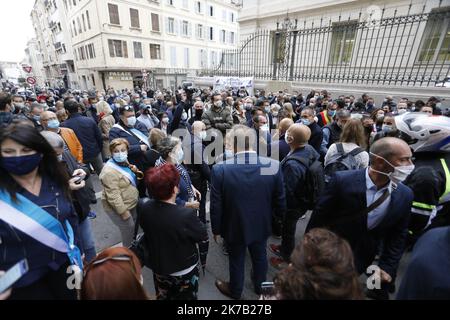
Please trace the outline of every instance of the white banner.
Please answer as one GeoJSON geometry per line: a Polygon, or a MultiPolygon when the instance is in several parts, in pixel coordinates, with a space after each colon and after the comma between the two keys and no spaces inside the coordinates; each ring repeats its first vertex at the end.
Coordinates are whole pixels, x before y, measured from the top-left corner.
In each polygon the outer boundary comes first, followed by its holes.
{"type": "Polygon", "coordinates": [[[254,91],[254,78],[252,77],[241,78],[235,77],[215,77],[214,82],[214,89],[215,91],[219,91],[227,89],[231,89],[234,91],[239,91],[240,88],[243,87],[247,90],[250,96],[252,96],[254,91]]]}

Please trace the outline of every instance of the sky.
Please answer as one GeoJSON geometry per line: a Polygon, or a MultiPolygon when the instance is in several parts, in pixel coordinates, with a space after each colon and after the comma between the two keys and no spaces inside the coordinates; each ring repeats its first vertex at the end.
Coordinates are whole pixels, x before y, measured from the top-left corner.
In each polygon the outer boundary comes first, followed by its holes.
{"type": "Polygon", "coordinates": [[[2,41],[2,47],[0,50],[0,61],[20,62],[25,56],[26,42],[35,37],[30,15],[32,9],[35,2],[35,0],[16,0],[12,1],[0,0],[0,34],[2,41]]]}

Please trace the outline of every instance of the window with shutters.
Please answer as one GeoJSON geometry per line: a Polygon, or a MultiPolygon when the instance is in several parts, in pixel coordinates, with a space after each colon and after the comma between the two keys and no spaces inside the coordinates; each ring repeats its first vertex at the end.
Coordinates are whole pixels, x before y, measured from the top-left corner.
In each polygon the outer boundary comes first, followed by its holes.
{"type": "Polygon", "coordinates": [[[94,57],[93,45],[91,44],[90,43],[87,47],[89,54],[89,58],[91,59],[95,58],[94,57]]]}
{"type": "Polygon", "coordinates": [[[139,11],[136,9],[130,8],[130,13],[131,27],[134,28],[140,28],[139,15],[139,11]]]}
{"type": "Polygon", "coordinates": [[[114,4],[108,4],[108,8],[110,20],[110,24],[120,25],[120,21],[119,17],[118,6],[114,4]]]}
{"type": "Polygon", "coordinates": [[[235,42],[235,34],[234,32],[230,32],[230,42],[229,40],[230,44],[234,44],[235,42]]]}
{"type": "Polygon", "coordinates": [[[196,31],[196,35],[198,39],[203,39],[204,37],[203,25],[201,24],[197,24],[196,31]]]}
{"type": "Polygon", "coordinates": [[[140,42],[133,42],[134,52],[134,58],[141,59],[139,58],[143,58],[142,47],[142,43],[140,42]]]}
{"type": "Polygon", "coordinates": [[[182,21],[182,35],[187,37],[189,34],[189,22],[187,21],[182,21]]]}
{"type": "Polygon", "coordinates": [[[209,27],[209,40],[214,41],[214,27],[209,27]]]}
{"type": "Polygon", "coordinates": [[[443,62],[447,63],[450,62],[450,16],[444,12],[449,10],[449,7],[443,7],[439,9],[433,9],[430,14],[422,37],[420,48],[416,63],[432,63],[443,62]]]}
{"type": "Polygon", "coordinates": [[[215,67],[217,64],[217,53],[215,51],[211,51],[210,53],[211,57],[210,59],[211,63],[211,67],[215,67]]]}
{"type": "Polygon", "coordinates": [[[200,68],[206,68],[207,66],[207,54],[206,50],[202,49],[200,49],[199,52],[199,64],[200,68]]]}
{"type": "Polygon", "coordinates": [[[159,32],[160,30],[159,19],[159,15],[154,13],[152,13],[151,16],[152,27],[152,31],[156,31],[159,32]]]}
{"type": "Polygon", "coordinates": [[[209,6],[209,15],[210,17],[214,17],[214,7],[213,6],[209,6]]]}
{"type": "Polygon", "coordinates": [[[155,60],[160,60],[161,58],[161,49],[159,44],[150,44],[150,59],[155,60]]]}
{"type": "Polygon", "coordinates": [[[109,39],[108,42],[109,50],[111,58],[112,57],[119,57],[128,58],[128,54],[127,45],[126,41],[109,39]]]}
{"type": "Polygon", "coordinates": [[[86,60],[85,49],[85,47],[83,46],[79,49],[81,49],[81,54],[82,60],[86,60]]]}
{"type": "Polygon", "coordinates": [[[86,17],[89,31],[91,28],[90,18],[89,15],[89,11],[86,11],[86,17]]]}
{"type": "Polygon", "coordinates": [[[167,29],[167,33],[171,34],[175,34],[175,19],[173,18],[168,18],[167,29]]]}
{"type": "Polygon", "coordinates": [[[176,67],[177,66],[176,51],[176,47],[170,47],[170,57],[171,65],[172,67],[176,67]]]}
{"type": "Polygon", "coordinates": [[[356,34],[358,23],[357,21],[349,21],[351,22],[339,23],[333,23],[332,28],[332,36],[330,52],[329,61],[329,65],[344,65],[349,64],[351,60],[356,37],[356,34]]]}
{"type": "Polygon", "coordinates": [[[203,9],[202,2],[200,1],[196,1],[195,5],[195,9],[196,13],[201,14],[203,13],[203,9]]]}
{"type": "Polygon", "coordinates": [[[184,66],[185,68],[189,68],[190,57],[189,56],[189,48],[184,48],[184,66]]]}
{"type": "Polygon", "coordinates": [[[73,25],[73,31],[75,36],[77,36],[77,33],[75,20],[72,21],[73,25]]]}
{"type": "Polygon", "coordinates": [[[226,41],[226,32],[225,30],[221,30],[220,33],[220,41],[221,43],[225,43],[226,41]]]}
{"type": "Polygon", "coordinates": [[[82,14],[83,29],[84,32],[86,32],[86,23],[84,14],[82,14]]]}
{"type": "Polygon", "coordinates": [[[82,27],[80,22],[80,18],[78,16],[77,19],[78,33],[81,34],[82,32],[82,27]]]}

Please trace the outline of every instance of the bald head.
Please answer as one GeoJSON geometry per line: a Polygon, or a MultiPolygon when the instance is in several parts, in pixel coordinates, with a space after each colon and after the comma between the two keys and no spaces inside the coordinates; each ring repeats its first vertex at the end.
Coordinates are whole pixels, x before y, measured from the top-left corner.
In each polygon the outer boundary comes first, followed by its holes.
{"type": "Polygon", "coordinates": [[[289,127],[289,128],[286,133],[288,143],[291,148],[291,150],[296,148],[301,147],[307,144],[311,136],[311,131],[308,126],[306,126],[302,124],[294,124],[289,127]]]}
{"type": "Polygon", "coordinates": [[[388,182],[389,178],[386,174],[388,174],[394,171],[395,167],[412,165],[412,153],[407,143],[397,138],[387,137],[376,141],[370,148],[370,167],[373,169],[369,173],[374,181],[378,181],[377,186],[380,186],[388,182]]]}
{"type": "Polygon", "coordinates": [[[192,131],[194,135],[196,135],[202,131],[207,129],[206,128],[205,124],[201,121],[195,121],[192,125],[192,131]]]}
{"type": "Polygon", "coordinates": [[[280,121],[279,126],[280,136],[284,135],[290,126],[294,124],[293,120],[290,118],[284,118],[284,119],[280,121]]]}
{"type": "Polygon", "coordinates": [[[407,143],[400,139],[392,137],[385,137],[374,142],[370,149],[370,153],[378,155],[388,160],[392,158],[399,150],[404,149],[402,150],[409,149],[407,143]]]}
{"type": "Polygon", "coordinates": [[[59,100],[58,100],[55,105],[57,111],[62,110],[64,109],[64,105],[63,101],[59,100]]]}
{"type": "Polygon", "coordinates": [[[55,113],[50,111],[44,111],[46,112],[42,112],[41,117],[41,121],[43,121],[47,120],[52,119],[52,118],[57,119],[55,113]]]}

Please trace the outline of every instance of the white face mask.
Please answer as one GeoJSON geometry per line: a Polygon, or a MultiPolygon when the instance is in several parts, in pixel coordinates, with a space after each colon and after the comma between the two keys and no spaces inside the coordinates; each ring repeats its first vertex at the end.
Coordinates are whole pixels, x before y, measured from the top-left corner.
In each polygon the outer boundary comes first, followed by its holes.
{"type": "Polygon", "coordinates": [[[405,109],[398,109],[398,114],[403,114],[407,112],[407,110],[405,109]]]}
{"type": "Polygon", "coordinates": [[[115,161],[119,163],[123,163],[127,161],[128,153],[126,152],[114,152],[112,156],[115,161]]]}
{"type": "Polygon", "coordinates": [[[127,117],[128,127],[134,127],[134,126],[136,123],[136,118],[137,117],[133,116],[128,118],[127,117]]]}
{"type": "Polygon", "coordinates": [[[175,161],[178,165],[182,163],[184,159],[184,152],[182,148],[179,148],[176,153],[172,156],[172,159],[175,160],[175,161]]]}
{"type": "Polygon", "coordinates": [[[265,132],[269,131],[269,126],[266,124],[260,127],[261,132],[262,131],[265,132]]]}
{"type": "Polygon", "coordinates": [[[397,183],[402,182],[411,174],[415,167],[412,163],[412,165],[402,166],[396,166],[392,165],[389,161],[384,158],[380,156],[370,152],[371,155],[375,156],[384,160],[387,164],[391,166],[394,170],[393,172],[387,173],[375,170],[371,166],[371,170],[378,173],[382,174],[388,177],[393,182],[397,184],[397,183]]]}
{"type": "Polygon", "coordinates": [[[181,118],[182,121],[186,121],[188,117],[187,114],[188,113],[183,112],[181,118]]]}
{"type": "Polygon", "coordinates": [[[393,127],[394,126],[390,125],[383,124],[382,127],[382,131],[387,133],[393,131],[393,127]]]}

